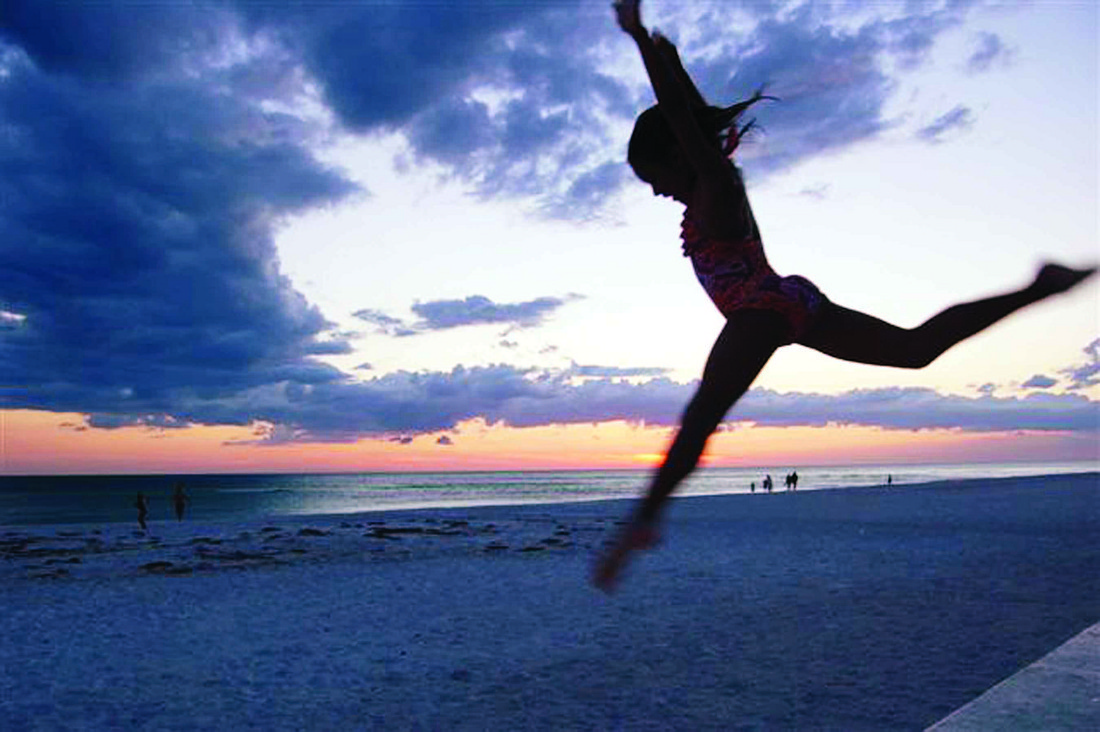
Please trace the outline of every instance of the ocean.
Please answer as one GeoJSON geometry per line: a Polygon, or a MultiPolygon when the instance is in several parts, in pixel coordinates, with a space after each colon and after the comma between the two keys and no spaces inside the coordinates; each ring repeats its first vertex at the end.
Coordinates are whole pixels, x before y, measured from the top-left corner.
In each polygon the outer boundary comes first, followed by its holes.
{"type": "MultiPolygon", "coordinates": [[[[260,521],[272,517],[334,514],[427,508],[572,502],[636,497],[645,488],[649,472],[644,470],[300,474],[109,475],[79,476],[0,476],[0,527],[46,524],[93,524],[131,522],[136,520],[135,497],[139,491],[149,498],[151,522],[172,519],[171,497],[176,483],[183,483],[191,500],[187,518],[204,521],[260,521]]],[[[1062,463],[840,466],[793,466],[770,468],[705,468],[695,471],[677,495],[748,493],[753,482],[760,493],[764,475],[771,473],[775,493],[784,491],[784,476],[793,469],[799,473],[798,491],[882,485],[891,477],[894,485],[917,484],[943,480],[1096,472],[1100,467],[1096,462],[1062,463]]]]}

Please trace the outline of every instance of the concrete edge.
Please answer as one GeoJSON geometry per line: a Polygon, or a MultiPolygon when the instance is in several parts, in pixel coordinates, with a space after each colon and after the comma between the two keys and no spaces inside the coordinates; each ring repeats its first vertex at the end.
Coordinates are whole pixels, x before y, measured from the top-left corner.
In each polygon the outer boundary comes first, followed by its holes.
{"type": "Polygon", "coordinates": [[[1100,621],[1075,636],[1043,657],[995,685],[973,700],[930,727],[925,732],[976,732],[990,730],[1041,730],[1046,731],[1100,729],[1100,621]]]}

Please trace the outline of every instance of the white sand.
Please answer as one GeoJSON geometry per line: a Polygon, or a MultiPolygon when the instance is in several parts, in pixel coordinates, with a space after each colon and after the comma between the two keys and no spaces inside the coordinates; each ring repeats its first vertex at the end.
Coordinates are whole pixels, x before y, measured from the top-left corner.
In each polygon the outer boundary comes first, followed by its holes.
{"type": "Polygon", "coordinates": [[[1100,492],[1096,474],[908,488],[693,498],[676,502],[664,546],[639,560],[619,593],[607,598],[586,583],[593,550],[626,507],[622,502],[491,508],[303,520],[249,525],[156,524],[156,545],[128,527],[0,528],[0,730],[121,729],[150,730],[546,729],[918,729],[938,719],[1100,617],[1100,553],[1093,540],[1100,525],[1100,492]]]}

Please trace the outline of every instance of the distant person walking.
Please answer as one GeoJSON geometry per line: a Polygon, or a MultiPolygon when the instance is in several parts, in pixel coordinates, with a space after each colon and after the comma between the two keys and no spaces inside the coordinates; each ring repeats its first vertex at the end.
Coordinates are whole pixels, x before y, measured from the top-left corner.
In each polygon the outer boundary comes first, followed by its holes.
{"type": "Polygon", "coordinates": [[[637,176],[659,196],[666,196],[686,206],[681,235],[683,254],[688,257],[699,281],[726,321],[711,350],[699,386],[681,418],[681,426],[644,497],[598,560],[593,580],[601,589],[612,590],[632,551],[653,547],[658,540],[660,516],[669,496],[695,468],[709,438],[778,348],[797,343],[838,359],[859,363],[914,369],[925,367],[958,342],[977,334],[1017,310],[1074,287],[1095,272],[1095,268],[1077,269],[1046,263],[1028,285],[1003,294],[949,307],[915,328],[903,328],[835,303],[803,276],[779,276],[766,260],[761,235],[748,199],[742,175],[731,158],[753,123],[740,123],[749,107],[767,98],[760,90],[748,99],[726,107],[709,106],[684,68],[675,47],[666,37],[647,31],[641,19],[640,0],[618,0],[614,5],[618,25],[637,45],[658,103],[638,116],[628,145],[628,162],[637,176]]]}
{"type": "Polygon", "coordinates": [[[139,492],[134,502],[134,506],[138,511],[138,521],[141,528],[144,532],[148,530],[147,521],[149,509],[148,498],[141,492],[139,492]]]}
{"type": "Polygon", "coordinates": [[[190,501],[182,482],[176,484],[173,496],[173,505],[177,521],[182,521],[186,508],[190,501]]]}
{"type": "Polygon", "coordinates": [[[792,491],[796,491],[798,483],[799,477],[796,471],[793,471],[790,476],[791,488],[792,491]]]}

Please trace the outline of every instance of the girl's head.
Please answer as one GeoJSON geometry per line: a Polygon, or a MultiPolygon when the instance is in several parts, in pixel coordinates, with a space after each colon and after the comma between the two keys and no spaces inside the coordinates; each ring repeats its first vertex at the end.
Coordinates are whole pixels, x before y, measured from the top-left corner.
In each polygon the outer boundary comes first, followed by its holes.
{"type": "Polygon", "coordinates": [[[682,154],[678,143],[660,108],[655,104],[641,113],[637,119],[628,146],[628,161],[635,174],[643,181],[651,185],[656,195],[670,195],[680,201],[682,191],[694,186],[694,172],[682,154]]]}
{"type": "MultiPolygon", "coordinates": [[[[694,186],[695,173],[682,153],[675,136],[659,106],[654,105],[641,113],[637,119],[628,146],[628,161],[637,176],[651,185],[656,195],[670,195],[681,202],[694,186]]],[[[727,155],[732,154],[743,134],[754,125],[754,120],[738,128],[739,117],[751,106],[762,99],[775,99],[757,91],[749,99],[727,107],[700,106],[696,111],[695,118],[704,134],[714,141],[715,149],[727,155]]]]}

